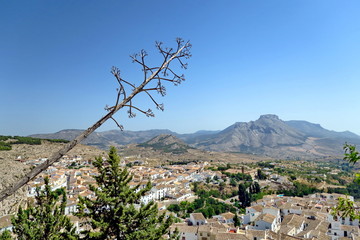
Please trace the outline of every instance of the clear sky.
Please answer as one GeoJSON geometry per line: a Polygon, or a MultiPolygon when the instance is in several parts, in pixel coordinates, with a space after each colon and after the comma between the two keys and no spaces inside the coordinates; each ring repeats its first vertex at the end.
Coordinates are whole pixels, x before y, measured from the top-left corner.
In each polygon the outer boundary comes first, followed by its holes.
{"type": "MultiPolygon", "coordinates": [[[[64,129],[86,129],[106,113],[103,107],[114,103],[116,95],[116,83],[110,72],[112,66],[120,67],[124,79],[138,84],[142,79],[140,68],[132,63],[129,55],[145,48],[149,54],[149,65],[157,66],[158,54],[154,46],[155,41],[161,41],[170,46],[174,46],[176,36],[191,41],[193,57],[189,60],[189,69],[183,72],[188,80],[177,87],[168,84],[166,97],[156,96],[165,106],[165,112],[154,110],[156,118],[147,118],[139,115],[134,119],[128,119],[124,111],[116,117],[128,130],[168,129],[180,133],[190,133],[199,130],[221,130],[236,122],[255,120],[262,114],[275,114],[284,120],[304,120],[319,124],[328,129],[338,131],[349,130],[360,135],[360,1],[306,0],[166,0],[100,1],[96,0],[38,1],[4,1],[0,2],[0,135],[24,135],[55,132],[64,129]]],[[[152,107],[150,102],[141,97],[135,103],[141,106],[152,107]]],[[[117,128],[113,122],[109,122],[98,130],[103,131],[117,128]]]]}

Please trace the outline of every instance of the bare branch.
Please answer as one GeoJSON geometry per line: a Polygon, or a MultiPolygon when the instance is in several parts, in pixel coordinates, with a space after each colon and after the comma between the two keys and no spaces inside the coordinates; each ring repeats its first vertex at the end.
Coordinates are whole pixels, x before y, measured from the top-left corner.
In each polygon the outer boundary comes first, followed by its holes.
{"type": "MultiPolygon", "coordinates": [[[[189,42],[184,43],[182,39],[177,39],[177,44],[176,51],[173,51],[173,48],[163,48],[163,44],[160,42],[156,42],[156,47],[162,55],[164,59],[159,67],[150,67],[145,64],[145,58],[147,55],[145,51],[140,52],[140,55],[134,55],[132,59],[143,67],[144,75],[144,79],[140,85],[136,87],[136,85],[124,80],[120,76],[120,70],[115,67],[111,68],[111,72],[114,76],[119,84],[119,88],[117,92],[116,104],[111,107],[106,106],[106,108],[109,112],[90,127],[61,149],[53,154],[44,162],[34,168],[11,187],[7,188],[0,193],[0,202],[16,192],[16,191],[54,163],[58,161],[79,143],[87,137],[109,119],[115,120],[116,125],[122,129],[122,126],[112,116],[119,110],[125,107],[130,107],[129,110],[133,108],[145,114],[145,115],[153,118],[154,114],[151,109],[144,111],[133,106],[131,102],[136,95],[142,92],[144,92],[148,95],[155,104],[158,109],[163,110],[163,104],[157,104],[153,97],[145,90],[145,86],[152,82],[153,80],[157,82],[155,88],[159,88],[158,92],[162,95],[165,95],[165,89],[161,82],[163,80],[160,75],[164,77],[168,70],[175,82],[179,80],[179,75],[169,68],[170,63],[175,59],[183,58],[187,59],[191,56],[190,51],[191,46],[189,42]],[[132,89],[131,93],[127,96],[125,85],[130,86],[132,89]],[[146,75],[148,71],[152,74],[149,76],[146,75]],[[136,59],[140,56],[141,60],[136,59]]],[[[180,60],[180,66],[184,65],[180,60]]]]}
{"type": "Polygon", "coordinates": [[[111,118],[119,128],[122,132],[124,129],[123,125],[119,124],[112,116],[111,118]]]}
{"type": "Polygon", "coordinates": [[[128,112],[128,116],[129,118],[133,118],[136,117],[136,114],[132,112],[132,107],[133,109],[132,102],[131,100],[129,105],[124,105],[124,107],[129,107],[129,110],[126,112],[128,112]]]}
{"type": "Polygon", "coordinates": [[[164,111],[164,104],[158,104],[155,100],[147,90],[145,90],[143,91],[147,93],[147,94],[155,105],[157,106],[155,107],[159,110],[164,111]]]}
{"type": "Polygon", "coordinates": [[[131,111],[131,109],[135,109],[140,112],[144,114],[148,117],[155,117],[155,116],[152,110],[150,109],[149,109],[146,111],[140,109],[140,108],[130,105],[124,105],[124,107],[129,107],[128,114],[129,112],[129,117],[132,118],[136,116],[136,114],[131,111]]]}

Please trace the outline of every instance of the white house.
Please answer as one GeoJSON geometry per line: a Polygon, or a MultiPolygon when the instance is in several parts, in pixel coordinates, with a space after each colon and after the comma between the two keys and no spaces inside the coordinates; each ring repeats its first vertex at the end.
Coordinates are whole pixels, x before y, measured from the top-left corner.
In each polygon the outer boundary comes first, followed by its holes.
{"type": "Polygon", "coordinates": [[[170,229],[170,233],[171,233],[175,232],[176,227],[179,232],[180,240],[198,240],[198,226],[189,226],[181,224],[173,224],[170,229]]]}
{"type": "Polygon", "coordinates": [[[280,226],[277,222],[276,220],[276,216],[273,215],[268,213],[263,213],[255,220],[254,225],[255,226],[247,226],[247,229],[266,230],[270,230],[274,232],[276,232],[279,230],[280,226]]]}
{"type": "Polygon", "coordinates": [[[224,213],[219,215],[213,216],[213,218],[216,218],[219,222],[228,224],[233,223],[234,223],[233,217],[234,219],[235,214],[234,214],[230,212],[226,212],[228,213],[224,213]]]}
{"type": "Polygon", "coordinates": [[[76,213],[78,211],[77,208],[77,203],[75,199],[67,199],[67,203],[65,207],[65,215],[70,215],[68,214],[76,213]]]}
{"type": "Polygon", "coordinates": [[[264,208],[263,207],[262,213],[265,214],[270,214],[274,216],[275,216],[276,220],[276,224],[279,225],[281,221],[281,219],[280,210],[276,208],[268,207],[264,208]]]}
{"type": "Polygon", "coordinates": [[[190,216],[190,222],[193,224],[191,225],[197,226],[206,224],[206,220],[202,213],[191,213],[190,216]]]}
{"type": "Polygon", "coordinates": [[[259,205],[254,205],[256,206],[247,207],[246,209],[246,213],[243,218],[243,224],[249,224],[250,222],[254,222],[261,213],[262,213],[263,207],[259,205]]]}

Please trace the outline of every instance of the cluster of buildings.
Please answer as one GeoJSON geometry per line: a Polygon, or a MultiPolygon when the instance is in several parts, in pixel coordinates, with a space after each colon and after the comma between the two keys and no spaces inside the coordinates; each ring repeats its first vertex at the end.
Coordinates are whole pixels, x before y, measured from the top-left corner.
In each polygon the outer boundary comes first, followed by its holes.
{"type": "MultiPolygon", "coordinates": [[[[204,181],[208,178],[220,177],[221,173],[210,171],[203,169],[207,164],[206,162],[201,164],[179,165],[172,165],[161,167],[132,166],[129,170],[133,177],[129,185],[134,187],[138,187],[139,190],[145,188],[150,180],[152,189],[141,198],[141,202],[146,204],[152,201],[161,201],[166,199],[170,201],[182,201],[194,197],[194,193],[190,190],[190,182],[199,182],[204,181]]],[[[64,156],[62,160],[51,166],[47,169],[35,179],[29,182],[26,187],[28,200],[34,198],[38,187],[44,186],[44,177],[48,175],[50,184],[53,190],[65,188],[67,193],[67,204],[65,209],[65,213],[70,215],[77,211],[78,196],[91,198],[95,197],[94,193],[88,189],[88,185],[97,185],[94,177],[98,174],[96,169],[92,164],[91,160],[86,160],[79,156],[64,156]]],[[[37,166],[48,159],[45,158],[22,161],[25,164],[32,166],[37,166]]],[[[121,163],[125,166],[125,162],[121,163]]]]}
{"type": "Polygon", "coordinates": [[[336,240],[341,239],[343,240],[348,239],[356,240],[360,239],[359,223],[359,219],[352,219],[349,217],[332,216],[332,208],[336,206],[340,197],[344,198],[348,198],[353,201],[352,197],[339,194],[317,193],[303,197],[289,197],[273,195],[266,196],[261,200],[252,203],[252,206],[246,208],[246,213],[240,216],[242,225],[238,228],[233,225],[233,219],[231,213],[223,214],[228,217],[219,216],[215,216],[211,219],[205,219],[201,213],[197,213],[192,215],[183,223],[174,224],[170,230],[174,231],[176,227],[180,233],[180,240],[228,240],[232,239],[255,240],[271,239],[275,240],[282,239],[290,240],[307,239],[336,240]]]}
{"type": "MultiPolygon", "coordinates": [[[[359,219],[333,217],[331,209],[337,205],[339,197],[347,197],[353,200],[351,197],[338,194],[317,193],[304,197],[290,197],[275,195],[269,195],[260,200],[253,202],[251,206],[247,208],[245,214],[239,215],[241,226],[234,226],[234,220],[235,214],[229,212],[214,216],[210,219],[206,219],[201,213],[192,213],[189,218],[180,223],[172,224],[171,229],[172,233],[176,228],[180,235],[180,240],[224,240],[241,239],[245,240],[282,239],[294,240],[301,239],[337,240],[342,239],[360,240],[359,219]]],[[[173,165],[158,167],[132,166],[129,170],[133,177],[129,185],[142,189],[148,186],[148,182],[151,181],[151,189],[140,201],[145,204],[151,201],[156,201],[161,203],[168,201],[174,201],[178,202],[196,197],[190,188],[190,182],[203,182],[215,178],[220,179],[225,177],[221,172],[205,170],[207,162],[201,164],[173,165]]],[[[79,219],[71,215],[77,211],[78,196],[93,198],[95,194],[88,189],[88,185],[96,185],[95,177],[98,171],[92,166],[91,161],[83,159],[79,156],[65,156],[63,160],[50,167],[41,175],[27,185],[27,197],[31,199],[35,196],[37,187],[43,185],[45,176],[49,176],[50,183],[53,190],[61,188],[66,188],[68,198],[65,213],[71,217],[76,226],[79,226],[79,219]]],[[[11,229],[11,216],[2,216],[0,220],[0,232],[6,229],[11,229]]],[[[23,162],[26,164],[37,165],[46,160],[45,158],[23,162]]],[[[269,175],[270,181],[275,181],[282,185],[287,183],[287,179],[281,179],[277,175],[275,180],[269,175]]],[[[244,174],[244,170],[228,169],[228,173],[235,174],[240,171],[244,174]]],[[[256,170],[247,170],[246,174],[256,176],[256,170]]],[[[162,210],[166,211],[166,204],[159,204],[162,210]]]]}

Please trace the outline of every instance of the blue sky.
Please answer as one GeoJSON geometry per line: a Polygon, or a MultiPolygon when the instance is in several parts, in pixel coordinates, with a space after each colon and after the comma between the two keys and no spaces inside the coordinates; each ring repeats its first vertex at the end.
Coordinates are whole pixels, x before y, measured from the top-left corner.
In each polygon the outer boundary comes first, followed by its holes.
{"type": "MultiPolygon", "coordinates": [[[[360,26],[360,1],[266,0],[226,0],[222,1],[208,0],[172,0],[96,1],[92,0],[62,1],[0,1],[0,92],[1,100],[0,135],[23,135],[54,132],[64,129],[86,129],[106,113],[104,107],[115,102],[117,83],[110,73],[111,66],[120,67],[123,78],[134,83],[139,83],[142,79],[140,68],[132,63],[128,56],[145,48],[149,54],[148,63],[153,66],[158,65],[159,56],[154,46],[155,41],[161,41],[170,46],[174,46],[176,36],[191,41],[193,48],[188,70],[184,71],[187,80],[178,87],[167,85],[168,94],[164,98],[157,96],[158,101],[165,104],[165,112],[158,111],[141,95],[135,102],[139,106],[152,107],[157,117],[149,118],[139,115],[134,119],[128,119],[124,111],[117,115],[117,120],[123,124],[126,130],[168,129],[181,133],[188,133],[200,130],[221,130],[236,122],[255,120],[262,114],[275,114],[284,120],[305,120],[320,124],[327,129],[339,131],[350,130],[360,135],[359,113],[360,99],[360,26]]],[[[114,122],[108,122],[98,130],[116,129],[114,122]]]]}

